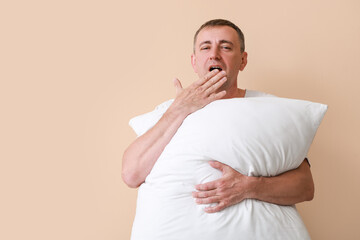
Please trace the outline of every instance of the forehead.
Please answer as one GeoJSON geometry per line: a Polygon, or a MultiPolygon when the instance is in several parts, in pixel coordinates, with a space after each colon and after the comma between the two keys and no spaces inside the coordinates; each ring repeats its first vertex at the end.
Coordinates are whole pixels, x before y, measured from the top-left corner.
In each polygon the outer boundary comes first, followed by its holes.
{"type": "Polygon", "coordinates": [[[212,43],[216,43],[221,41],[224,40],[232,42],[235,45],[240,45],[240,40],[236,31],[236,30],[228,26],[215,26],[213,27],[206,27],[200,31],[196,39],[196,46],[198,46],[203,42],[208,41],[212,43]]]}

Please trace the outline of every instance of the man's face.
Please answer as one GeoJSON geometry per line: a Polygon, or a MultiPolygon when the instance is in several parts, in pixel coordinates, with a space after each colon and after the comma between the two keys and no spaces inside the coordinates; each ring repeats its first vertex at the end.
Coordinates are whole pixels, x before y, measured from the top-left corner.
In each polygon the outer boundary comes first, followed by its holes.
{"type": "Polygon", "coordinates": [[[240,48],[240,42],[236,31],[232,28],[228,26],[217,26],[215,27],[207,27],[201,30],[198,35],[195,44],[195,52],[191,55],[193,69],[199,76],[201,78],[203,77],[214,68],[220,68],[226,72],[227,81],[222,88],[237,87],[237,78],[238,72],[243,70],[247,63],[247,53],[245,52],[241,53],[240,48]]]}

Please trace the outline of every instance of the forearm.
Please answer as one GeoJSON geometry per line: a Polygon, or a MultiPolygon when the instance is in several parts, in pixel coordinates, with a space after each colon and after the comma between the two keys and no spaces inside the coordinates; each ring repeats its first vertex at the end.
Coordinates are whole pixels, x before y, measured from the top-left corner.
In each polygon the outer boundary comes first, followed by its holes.
{"type": "Polygon", "coordinates": [[[263,201],[281,205],[292,205],[300,202],[312,200],[314,195],[314,185],[310,169],[308,163],[305,160],[298,168],[284,173],[274,177],[250,177],[249,181],[250,191],[248,197],[249,198],[257,199],[263,201]]]}
{"type": "Polygon", "coordinates": [[[135,140],[125,151],[123,156],[122,175],[124,182],[130,187],[137,187],[146,180],[145,179],[150,172],[157,160],[180,126],[187,115],[184,111],[171,107],[162,117],[153,128],[135,140]]]}
{"type": "Polygon", "coordinates": [[[226,80],[225,73],[223,70],[220,74],[218,70],[215,70],[210,72],[187,88],[183,89],[179,80],[177,79],[174,80],[174,85],[176,89],[176,97],[173,103],[158,122],[147,132],[135,140],[126,150],[123,157],[123,161],[122,176],[125,183],[131,187],[137,187],[142,183],[143,183],[166,146],[170,141],[186,117],[190,114],[200,109],[211,102],[221,98],[225,96],[226,91],[216,92],[226,80]]]}

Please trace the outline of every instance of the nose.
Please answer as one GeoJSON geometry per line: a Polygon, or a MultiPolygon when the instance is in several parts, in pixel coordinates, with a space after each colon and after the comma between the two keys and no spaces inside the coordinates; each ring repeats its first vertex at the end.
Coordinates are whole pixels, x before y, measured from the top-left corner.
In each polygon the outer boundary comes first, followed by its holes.
{"type": "Polygon", "coordinates": [[[212,48],[211,49],[210,56],[210,60],[217,60],[221,59],[221,56],[218,48],[216,47],[212,48]]]}

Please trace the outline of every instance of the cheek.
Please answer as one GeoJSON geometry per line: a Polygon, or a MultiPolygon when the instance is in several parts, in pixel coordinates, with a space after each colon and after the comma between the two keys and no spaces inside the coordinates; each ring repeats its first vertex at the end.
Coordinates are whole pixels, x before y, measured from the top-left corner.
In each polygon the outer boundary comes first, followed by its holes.
{"type": "Polygon", "coordinates": [[[197,63],[199,66],[203,66],[204,65],[206,61],[206,57],[205,56],[201,56],[197,59],[197,63]]]}
{"type": "Polygon", "coordinates": [[[236,58],[234,58],[233,61],[234,65],[233,63],[234,68],[238,70],[242,64],[242,59],[236,58]]]}
{"type": "Polygon", "coordinates": [[[205,61],[201,59],[200,58],[200,62],[199,60],[196,65],[197,65],[197,66],[198,71],[202,72],[200,71],[206,71],[204,70],[206,65],[206,61],[205,61]]]}

